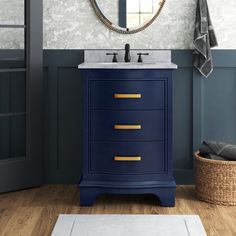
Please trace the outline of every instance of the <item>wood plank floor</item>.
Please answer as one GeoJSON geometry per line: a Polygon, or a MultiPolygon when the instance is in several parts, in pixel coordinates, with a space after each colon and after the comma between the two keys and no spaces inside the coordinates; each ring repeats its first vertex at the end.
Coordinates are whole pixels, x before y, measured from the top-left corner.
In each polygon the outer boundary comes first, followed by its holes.
{"type": "Polygon", "coordinates": [[[100,196],[97,200],[96,204],[92,207],[79,207],[79,189],[74,185],[47,185],[41,187],[28,190],[19,191],[10,193],[0,194],[0,235],[19,236],[45,236],[50,235],[59,214],[148,214],[196,214],[200,216],[204,226],[208,235],[213,236],[217,235],[222,236],[236,236],[236,207],[217,206],[198,201],[194,195],[194,186],[177,186],[176,207],[172,208],[166,208],[160,207],[158,200],[153,196],[100,196]]]}

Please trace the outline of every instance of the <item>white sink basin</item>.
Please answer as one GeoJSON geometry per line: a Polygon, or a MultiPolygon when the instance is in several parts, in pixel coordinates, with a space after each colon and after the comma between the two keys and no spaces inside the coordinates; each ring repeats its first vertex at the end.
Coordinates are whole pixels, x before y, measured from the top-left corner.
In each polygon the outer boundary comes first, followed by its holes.
{"type": "Polygon", "coordinates": [[[177,65],[167,62],[162,62],[150,63],[152,62],[144,63],[138,63],[132,62],[128,63],[120,62],[116,63],[104,62],[86,62],[79,65],[78,68],[83,69],[125,69],[177,69],[177,65]]]}

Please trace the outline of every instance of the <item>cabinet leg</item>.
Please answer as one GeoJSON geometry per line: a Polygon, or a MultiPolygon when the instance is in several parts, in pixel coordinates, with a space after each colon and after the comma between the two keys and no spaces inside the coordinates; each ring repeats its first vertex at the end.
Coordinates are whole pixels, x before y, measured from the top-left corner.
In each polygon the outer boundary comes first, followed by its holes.
{"type": "Polygon", "coordinates": [[[158,192],[154,194],[159,197],[161,204],[164,207],[174,207],[175,205],[175,189],[171,188],[172,189],[162,189],[158,191],[156,191],[158,192]]]}
{"type": "Polygon", "coordinates": [[[85,189],[81,188],[80,191],[80,206],[93,206],[93,205],[95,202],[98,194],[91,189],[85,189]]]}

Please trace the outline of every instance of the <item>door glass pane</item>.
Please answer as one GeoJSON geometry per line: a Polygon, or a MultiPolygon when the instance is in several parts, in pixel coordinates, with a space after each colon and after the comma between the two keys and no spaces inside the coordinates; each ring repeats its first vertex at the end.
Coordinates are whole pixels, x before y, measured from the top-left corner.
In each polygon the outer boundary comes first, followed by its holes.
{"type": "Polygon", "coordinates": [[[0,73],[0,115],[6,113],[26,112],[26,80],[25,73],[23,72],[17,72],[13,73],[0,73]]]}
{"type": "Polygon", "coordinates": [[[22,116],[6,117],[0,117],[0,160],[12,158],[17,157],[21,157],[26,156],[26,117],[27,116],[23,115],[22,116]]]}
{"type": "Polygon", "coordinates": [[[15,29],[9,28],[1,28],[0,31],[0,49],[24,49],[24,28],[13,28],[15,29]]]}
{"type": "Polygon", "coordinates": [[[25,60],[24,56],[25,46],[24,33],[25,29],[20,28],[14,29],[4,28],[0,28],[0,51],[1,49],[0,58],[0,69],[7,68],[24,68],[25,66],[25,60]]]}
{"type": "Polygon", "coordinates": [[[0,25],[5,24],[18,24],[23,25],[24,23],[24,0],[0,0],[0,25]]]}

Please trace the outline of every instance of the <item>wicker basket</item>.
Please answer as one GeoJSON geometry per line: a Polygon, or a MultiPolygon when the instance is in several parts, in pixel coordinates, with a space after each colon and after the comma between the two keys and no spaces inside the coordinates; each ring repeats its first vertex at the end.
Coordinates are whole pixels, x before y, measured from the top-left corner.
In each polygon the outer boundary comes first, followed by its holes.
{"type": "Polygon", "coordinates": [[[236,205],[236,161],[224,161],[212,160],[204,158],[199,156],[199,152],[196,152],[195,155],[196,170],[195,171],[196,184],[195,189],[197,197],[201,200],[215,204],[230,205],[236,205]]]}

